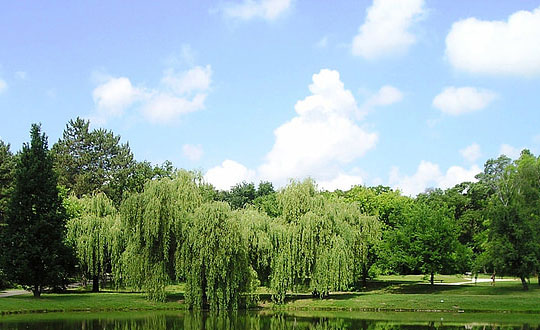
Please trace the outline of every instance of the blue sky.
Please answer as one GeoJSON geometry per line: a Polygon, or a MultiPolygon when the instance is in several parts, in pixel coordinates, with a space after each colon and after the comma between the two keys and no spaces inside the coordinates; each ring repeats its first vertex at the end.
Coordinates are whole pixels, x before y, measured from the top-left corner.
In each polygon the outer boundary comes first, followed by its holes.
{"type": "Polygon", "coordinates": [[[0,101],[0,137],[17,151],[27,139],[31,122],[41,122],[52,144],[58,140],[68,120],[79,116],[90,119],[93,127],[109,128],[129,143],[137,159],[159,163],[169,159],[178,167],[201,170],[209,181],[221,189],[240,181],[270,180],[280,187],[291,178],[314,177],[322,189],[346,189],[354,184],[387,184],[413,196],[428,187],[446,188],[464,180],[471,180],[486,160],[503,153],[516,158],[521,147],[540,153],[540,1],[477,0],[473,1],[387,0],[351,1],[257,0],[208,1],[93,1],[77,2],[7,1],[0,4],[0,101]]]}

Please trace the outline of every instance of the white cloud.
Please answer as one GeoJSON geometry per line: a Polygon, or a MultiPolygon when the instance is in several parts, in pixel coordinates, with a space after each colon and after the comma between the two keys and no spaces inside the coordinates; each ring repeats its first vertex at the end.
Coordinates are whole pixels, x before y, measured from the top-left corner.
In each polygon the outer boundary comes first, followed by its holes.
{"type": "Polygon", "coordinates": [[[434,98],[432,104],[444,113],[455,116],[480,110],[488,106],[497,96],[494,92],[486,89],[479,89],[472,87],[447,87],[434,98]]]}
{"type": "Polygon", "coordinates": [[[455,22],[446,38],[446,54],[449,61],[455,68],[474,73],[533,76],[540,74],[540,7],[532,11],[519,11],[511,15],[507,21],[485,21],[474,18],[469,18],[455,22]]]}
{"type": "Polygon", "coordinates": [[[166,70],[161,80],[161,85],[155,88],[135,87],[127,77],[99,77],[103,82],[94,89],[93,97],[97,112],[91,117],[94,122],[103,123],[111,118],[123,116],[126,109],[131,108],[137,105],[136,109],[148,120],[154,123],[169,123],[188,113],[204,109],[207,93],[210,88],[212,71],[209,65],[204,67],[196,66],[184,72],[177,72],[172,69],[166,70]]]}
{"type": "Polygon", "coordinates": [[[517,159],[520,157],[521,149],[514,147],[508,144],[502,144],[500,147],[499,151],[499,155],[504,155],[512,159],[517,159]]]}
{"type": "Polygon", "coordinates": [[[195,91],[205,91],[210,88],[212,71],[209,64],[205,67],[197,66],[185,72],[178,73],[171,69],[166,70],[161,82],[174,93],[181,94],[191,93],[195,91]]]}
{"type": "Polygon", "coordinates": [[[416,38],[408,29],[425,14],[424,4],[424,0],[374,0],[372,5],[367,10],[367,16],[363,25],[359,27],[359,32],[354,38],[352,44],[352,52],[354,55],[361,56],[368,59],[372,59],[381,56],[385,56],[403,52],[410,46],[416,42],[416,38]]]}
{"type": "Polygon", "coordinates": [[[198,161],[203,155],[204,154],[203,149],[201,145],[198,145],[184,144],[182,148],[183,153],[185,157],[189,159],[191,161],[198,161]]]}
{"type": "Polygon", "coordinates": [[[0,78],[0,93],[2,93],[6,88],[7,90],[7,83],[5,81],[0,78]]]}
{"type": "Polygon", "coordinates": [[[339,173],[336,177],[330,180],[322,181],[318,182],[318,187],[324,190],[333,191],[337,189],[344,191],[349,189],[354,186],[363,184],[364,180],[363,180],[362,176],[356,175],[350,175],[342,173],[339,173]]]}
{"type": "Polygon", "coordinates": [[[223,9],[223,13],[226,17],[245,20],[249,20],[255,18],[260,18],[268,20],[274,20],[287,11],[291,4],[291,0],[244,0],[240,3],[228,3],[223,9]]]}
{"type": "Polygon", "coordinates": [[[226,160],[219,166],[214,167],[207,171],[204,176],[205,180],[213,185],[218,189],[223,190],[227,190],[236,184],[245,181],[249,182],[254,180],[255,176],[255,172],[252,170],[250,170],[243,165],[239,163],[232,160],[226,160]]]}
{"type": "Polygon", "coordinates": [[[399,102],[403,99],[403,93],[398,89],[390,85],[385,85],[379,89],[376,93],[368,98],[361,107],[361,111],[360,116],[365,114],[375,107],[386,106],[399,102]]]}
{"type": "Polygon", "coordinates": [[[481,157],[482,155],[480,148],[480,146],[476,143],[474,143],[459,151],[463,158],[467,160],[469,162],[473,163],[481,157]]]}
{"type": "Polygon", "coordinates": [[[398,167],[393,167],[390,172],[389,178],[389,182],[391,186],[401,191],[406,195],[414,196],[432,187],[446,189],[454,186],[459,183],[467,181],[476,181],[475,175],[481,172],[481,170],[477,165],[473,165],[468,169],[457,166],[452,166],[443,174],[437,164],[422,160],[419,165],[415,173],[411,176],[401,175],[398,167]]]}
{"type": "Polygon", "coordinates": [[[378,137],[376,133],[367,132],[356,123],[354,118],[359,111],[355,99],[350,91],[345,89],[338,72],[332,70],[324,69],[313,75],[313,82],[309,87],[312,94],[303,100],[297,102],[295,106],[297,116],[283,124],[274,131],[275,142],[271,150],[265,157],[265,161],[258,169],[260,177],[278,184],[284,182],[290,178],[299,178],[309,176],[321,180],[333,177],[339,172],[339,166],[350,162],[364,155],[367,151],[375,146],[378,137]]]}
{"type": "Polygon", "coordinates": [[[185,97],[177,96],[165,93],[158,93],[151,96],[141,109],[143,115],[150,121],[154,123],[168,123],[177,119],[182,115],[204,109],[204,103],[206,98],[206,94],[197,94],[191,100],[185,97]]]}
{"type": "Polygon", "coordinates": [[[111,78],[106,82],[95,88],[93,92],[93,100],[96,105],[98,113],[105,118],[116,117],[123,115],[125,109],[133,104],[138,98],[142,96],[142,91],[132,85],[129,79],[125,77],[118,78],[111,78]]]}

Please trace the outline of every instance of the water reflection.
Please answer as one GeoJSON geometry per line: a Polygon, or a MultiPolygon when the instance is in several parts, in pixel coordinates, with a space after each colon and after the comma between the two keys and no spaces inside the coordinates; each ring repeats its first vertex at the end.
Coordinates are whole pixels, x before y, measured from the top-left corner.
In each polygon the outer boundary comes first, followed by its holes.
{"type": "Polygon", "coordinates": [[[112,329],[117,330],[154,330],[175,329],[198,330],[230,330],[237,329],[270,330],[306,329],[313,330],[362,329],[378,330],[405,329],[540,329],[539,324],[515,322],[511,324],[506,324],[494,322],[469,322],[465,323],[440,321],[390,321],[362,319],[362,314],[352,313],[339,316],[315,316],[281,313],[266,314],[260,313],[246,313],[216,314],[185,312],[156,312],[152,313],[130,312],[107,314],[33,314],[14,316],[0,316],[0,329],[16,330],[21,329],[54,329],[69,330],[73,329],[94,330],[112,329]]]}

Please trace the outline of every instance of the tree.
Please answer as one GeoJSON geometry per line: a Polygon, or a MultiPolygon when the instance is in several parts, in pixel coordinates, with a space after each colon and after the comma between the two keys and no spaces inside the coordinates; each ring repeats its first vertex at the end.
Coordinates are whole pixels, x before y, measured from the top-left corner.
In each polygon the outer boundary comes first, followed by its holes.
{"type": "Polygon", "coordinates": [[[0,261],[8,277],[15,282],[31,289],[35,297],[39,297],[45,286],[61,285],[72,265],[70,264],[73,259],[71,251],[65,244],[65,213],[57,186],[57,178],[53,168],[52,158],[48,150],[46,136],[42,133],[39,125],[33,124],[31,130],[31,140],[30,145],[24,144],[17,162],[13,195],[10,201],[6,219],[6,224],[1,233],[0,241],[2,252],[0,261]]]}
{"type": "Polygon", "coordinates": [[[219,310],[236,309],[244,305],[241,294],[249,293],[255,289],[256,277],[255,271],[250,267],[246,244],[242,235],[239,222],[235,219],[228,204],[221,202],[205,203],[195,210],[192,219],[186,228],[185,240],[181,248],[183,263],[181,272],[186,276],[186,291],[185,295],[188,306],[195,309],[208,307],[212,310],[219,310]]]}
{"type": "Polygon", "coordinates": [[[413,272],[419,271],[424,273],[430,275],[430,283],[434,285],[434,275],[440,272],[451,265],[453,261],[453,255],[458,243],[457,237],[458,231],[451,216],[451,211],[443,204],[437,206],[431,205],[424,201],[418,200],[406,211],[405,216],[406,221],[389,232],[386,238],[387,243],[389,247],[387,253],[392,254],[389,257],[389,262],[394,263],[394,268],[405,268],[413,272]]]}
{"type": "Polygon", "coordinates": [[[186,171],[178,171],[174,179],[167,178],[147,182],[142,193],[133,193],[123,200],[120,210],[121,214],[122,227],[125,231],[125,250],[122,255],[121,266],[114,272],[121,274],[127,284],[145,291],[149,299],[159,301],[165,301],[165,285],[173,280],[183,277],[183,265],[180,250],[184,237],[186,223],[196,208],[202,204],[202,196],[194,174],[186,171]]]}
{"type": "Polygon", "coordinates": [[[104,192],[115,204],[119,205],[124,191],[128,190],[130,179],[133,174],[135,163],[133,156],[128,144],[120,144],[120,136],[114,135],[112,131],[101,129],[89,131],[90,122],[81,118],[77,118],[68,122],[61,138],[53,147],[52,152],[54,156],[56,170],[59,176],[59,183],[65,186],[78,197],[91,193],[104,192]]]}
{"type": "MultiPolygon", "coordinates": [[[[6,213],[8,208],[9,200],[12,192],[15,170],[15,159],[10,150],[10,145],[0,140],[0,233],[5,222],[6,213]]],[[[0,289],[8,285],[6,276],[0,267],[0,289]]]]}
{"type": "Polygon", "coordinates": [[[80,214],[67,222],[67,237],[73,243],[79,262],[82,271],[92,279],[92,292],[99,292],[99,279],[102,274],[110,265],[110,256],[115,232],[114,229],[119,221],[118,213],[111,200],[102,193],[91,196],[87,196],[75,202],[80,204],[80,214]]]}
{"type": "Polygon", "coordinates": [[[494,185],[495,193],[491,199],[488,208],[489,224],[487,248],[487,260],[490,261],[496,271],[516,276],[521,279],[524,290],[528,289],[527,279],[539,268],[540,247],[539,249],[540,233],[538,228],[540,221],[540,161],[527,150],[523,150],[519,159],[512,164],[508,164],[503,168],[494,185]]]}

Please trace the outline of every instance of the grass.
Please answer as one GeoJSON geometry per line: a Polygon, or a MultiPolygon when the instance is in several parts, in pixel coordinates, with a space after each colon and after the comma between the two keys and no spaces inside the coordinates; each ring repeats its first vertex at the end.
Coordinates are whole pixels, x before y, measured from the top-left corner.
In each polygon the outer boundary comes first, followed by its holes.
{"type": "MultiPolygon", "coordinates": [[[[445,285],[445,283],[466,282],[470,278],[463,276],[437,276],[436,279],[441,279],[444,284],[432,286],[420,275],[411,275],[407,276],[385,276],[369,283],[368,288],[362,292],[354,292],[335,293],[324,299],[312,298],[310,294],[291,294],[284,305],[276,306],[270,301],[270,291],[266,288],[260,288],[257,292],[262,300],[260,306],[263,309],[287,311],[361,311],[365,312],[396,311],[406,312],[423,311],[439,311],[458,314],[474,312],[521,313],[533,313],[536,318],[540,312],[540,288],[535,281],[531,282],[529,291],[523,291],[519,281],[507,282],[497,282],[495,287],[486,282],[468,285],[445,285]]],[[[183,301],[184,283],[167,287],[168,301],[161,303],[147,301],[143,294],[111,291],[93,293],[77,290],[62,294],[43,294],[41,299],[34,299],[31,294],[0,298],[0,314],[59,311],[63,312],[84,311],[100,312],[109,311],[141,310],[180,310],[185,308],[183,301]]]]}
{"type": "Polygon", "coordinates": [[[352,310],[375,311],[433,311],[456,312],[513,312],[540,313],[540,288],[535,281],[531,283],[529,291],[523,291],[520,281],[508,282],[498,282],[494,287],[489,283],[481,283],[469,285],[438,285],[432,286],[424,283],[420,280],[409,278],[384,279],[371,283],[369,288],[365,292],[351,293],[338,293],[330,295],[328,299],[323,299],[291,296],[284,306],[279,307],[280,309],[297,310],[352,310]]]}
{"type": "Polygon", "coordinates": [[[170,292],[167,302],[154,302],[148,301],[142,293],[103,292],[97,293],[74,291],[73,292],[58,294],[44,294],[38,299],[33,298],[31,294],[0,298],[0,314],[42,312],[55,312],[88,311],[94,312],[101,311],[147,310],[170,310],[185,309],[185,305],[182,302],[183,294],[176,292],[170,292]]]}

